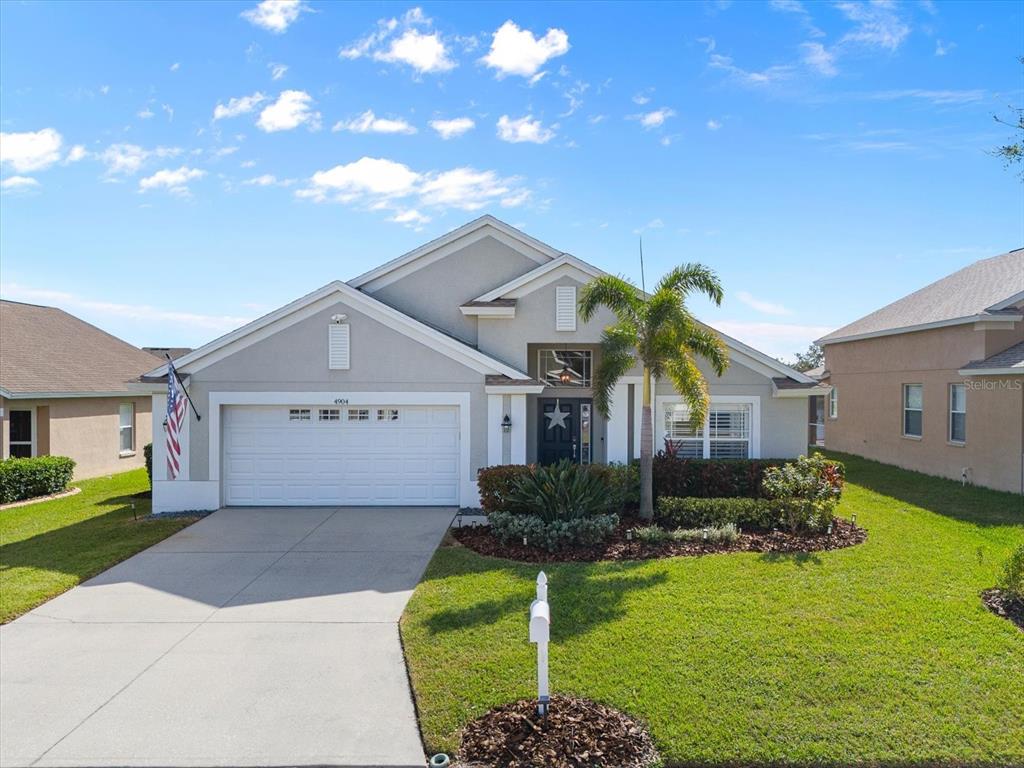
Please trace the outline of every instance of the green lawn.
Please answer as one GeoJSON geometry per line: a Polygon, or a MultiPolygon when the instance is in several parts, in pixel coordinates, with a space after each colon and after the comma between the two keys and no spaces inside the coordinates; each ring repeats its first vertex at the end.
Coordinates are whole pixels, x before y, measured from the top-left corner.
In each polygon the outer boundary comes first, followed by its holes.
{"type": "Polygon", "coordinates": [[[150,499],[134,496],[148,490],[148,480],[144,468],[120,474],[73,483],[82,489],[78,495],[0,511],[0,622],[7,622],[73,586],[163,539],[192,522],[191,518],[143,520],[150,512],[150,499]],[[139,520],[133,518],[132,503],[139,520]]]}
{"type": "MultiPolygon", "coordinates": [[[[977,594],[995,581],[1001,563],[1024,537],[1024,507],[1019,496],[971,488],[840,454],[847,465],[849,483],[839,513],[870,529],[867,543],[850,549],[802,556],[731,554],[643,562],[547,565],[552,611],[551,679],[553,691],[578,693],[614,705],[647,721],[667,765],[1024,765],[1024,632],[985,609],[977,594]]],[[[402,631],[427,751],[457,751],[459,727],[496,704],[534,694],[535,648],[526,641],[526,615],[538,567],[483,557],[460,547],[444,547],[436,555],[403,616],[402,631]]]]}

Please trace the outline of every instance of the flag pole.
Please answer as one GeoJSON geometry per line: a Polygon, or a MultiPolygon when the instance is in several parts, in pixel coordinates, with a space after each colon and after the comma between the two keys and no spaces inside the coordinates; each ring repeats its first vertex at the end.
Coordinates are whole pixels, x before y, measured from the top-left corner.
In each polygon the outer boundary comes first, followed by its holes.
{"type": "Polygon", "coordinates": [[[168,361],[168,368],[169,374],[173,373],[186,397],[196,417],[197,421],[201,421],[201,416],[198,412],[181,378],[173,364],[173,362],[168,353],[164,353],[168,361]]]}

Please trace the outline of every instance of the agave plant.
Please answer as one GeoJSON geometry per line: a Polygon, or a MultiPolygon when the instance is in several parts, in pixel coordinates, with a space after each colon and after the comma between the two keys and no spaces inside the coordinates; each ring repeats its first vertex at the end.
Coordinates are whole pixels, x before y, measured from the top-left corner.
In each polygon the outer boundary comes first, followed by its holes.
{"type": "Polygon", "coordinates": [[[509,497],[510,507],[539,516],[547,523],[587,517],[605,512],[611,498],[607,487],[598,473],[591,473],[587,466],[576,464],[566,459],[552,465],[535,467],[534,471],[517,478],[509,497]]]}

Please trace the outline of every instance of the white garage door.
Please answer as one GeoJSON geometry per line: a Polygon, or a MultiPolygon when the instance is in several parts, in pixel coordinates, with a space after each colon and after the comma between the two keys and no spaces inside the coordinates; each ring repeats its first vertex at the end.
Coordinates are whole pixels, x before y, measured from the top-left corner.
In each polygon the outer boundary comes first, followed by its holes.
{"type": "Polygon", "coordinates": [[[226,505],[455,505],[458,501],[459,473],[459,429],[458,408],[454,406],[230,406],[225,408],[223,432],[223,478],[226,505]]]}

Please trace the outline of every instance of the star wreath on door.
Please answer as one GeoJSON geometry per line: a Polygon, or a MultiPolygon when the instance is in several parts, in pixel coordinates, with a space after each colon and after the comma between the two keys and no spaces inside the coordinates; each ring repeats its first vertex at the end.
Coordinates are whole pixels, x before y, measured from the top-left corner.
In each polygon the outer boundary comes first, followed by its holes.
{"type": "Polygon", "coordinates": [[[553,411],[545,413],[545,416],[548,420],[547,429],[550,430],[557,426],[563,429],[568,428],[564,421],[570,414],[570,412],[562,412],[560,408],[560,402],[557,398],[553,411]]]}

